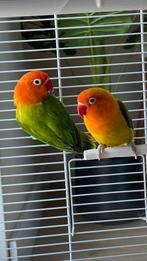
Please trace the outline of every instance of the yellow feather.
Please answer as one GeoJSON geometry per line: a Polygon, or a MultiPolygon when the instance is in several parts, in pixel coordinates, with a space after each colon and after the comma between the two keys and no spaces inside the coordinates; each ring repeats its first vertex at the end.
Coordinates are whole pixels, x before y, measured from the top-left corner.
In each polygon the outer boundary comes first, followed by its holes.
{"type": "Polygon", "coordinates": [[[84,91],[80,94],[78,98],[78,102],[87,106],[87,111],[83,118],[85,125],[87,129],[99,144],[103,144],[107,146],[118,146],[122,145],[127,144],[132,141],[133,137],[133,132],[132,128],[129,127],[125,118],[121,111],[118,103],[116,99],[112,94],[105,90],[101,88],[92,88],[84,91]],[[94,104],[89,104],[89,98],[94,97],[96,101],[94,104]]]}

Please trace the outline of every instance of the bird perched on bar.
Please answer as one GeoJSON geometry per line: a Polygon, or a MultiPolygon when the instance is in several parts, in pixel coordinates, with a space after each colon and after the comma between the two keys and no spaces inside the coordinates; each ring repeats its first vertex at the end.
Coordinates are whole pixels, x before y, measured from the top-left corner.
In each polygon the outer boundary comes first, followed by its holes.
{"type": "Polygon", "coordinates": [[[136,159],[136,151],[135,146],[133,142],[133,126],[132,121],[127,110],[125,106],[121,101],[116,99],[109,91],[103,88],[96,88],[89,88],[85,90],[80,93],[77,100],[78,102],[77,111],[78,109],[78,114],[82,117],[86,127],[89,132],[99,144],[98,149],[98,159],[101,158],[105,147],[111,147],[125,145],[129,144],[136,159]]]}
{"type": "Polygon", "coordinates": [[[79,154],[83,153],[83,151],[91,148],[95,148],[95,144],[90,136],[86,134],[76,127],[76,126],[67,112],[63,103],[56,98],[53,94],[53,84],[47,73],[42,71],[32,71],[25,74],[20,78],[16,85],[14,93],[14,103],[16,106],[16,118],[20,125],[23,130],[34,138],[42,142],[50,145],[58,149],[67,151],[68,152],[74,152],[79,154]]]}

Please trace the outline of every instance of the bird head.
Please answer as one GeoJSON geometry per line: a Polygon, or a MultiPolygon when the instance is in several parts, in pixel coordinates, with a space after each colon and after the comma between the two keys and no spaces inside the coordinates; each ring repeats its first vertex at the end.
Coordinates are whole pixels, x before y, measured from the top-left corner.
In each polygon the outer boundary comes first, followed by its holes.
{"type": "Polygon", "coordinates": [[[118,107],[116,100],[113,96],[108,90],[101,88],[88,88],[80,93],[77,100],[78,102],[77,109],[79,116],[83,117],[82,118],[94,115],[96,115],[101,118],[105,116],[106,113],[108,117],[109,112],[110,112],[114,109],[114,105],[116,107],[118,107]]]}
{"type": "Polygon", "coordinates": [[[53,85],[51,80],[49,79],[48,74],[42,71],[30,71],[32,72],[28,72],[21,77],[17,83],[15,88],[14,95],[14,102],[16,106],[21,105],[27,105],[40,102],[48,98],[48,94],[53,92],[53,85]]]}

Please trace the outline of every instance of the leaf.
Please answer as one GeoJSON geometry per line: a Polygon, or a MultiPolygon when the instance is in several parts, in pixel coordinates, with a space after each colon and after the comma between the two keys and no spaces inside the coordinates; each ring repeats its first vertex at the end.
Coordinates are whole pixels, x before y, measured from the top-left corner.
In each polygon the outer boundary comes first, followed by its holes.
{"type": "MultiPolygon", "coordinates": [[[[95,36],[97,44],[104,36],[108,38],[110,33],[110,35],[115,34],[123,34],[127,32],[130,27],[130,22],[131,24],[134,18],[130,15],[124,15],[130,12],[105,12],[103,13],[87,13],[81,14],[81,18],[79,18],[79,14],[75,15],[74,19],[68,16],[64,15],[64,17],[69,19],[63,19],[59,20],[59,37],[61,38],[60,43],[60,47],[62,48],[80,46],[84,46],[89,44],[89,37],[93,38],[95,36]],[[117,14],[117,16],[114,15],[117,14]]],[[[49,20],[45,21],[27,22],[22,22],[21,25],[22,30],[24,29],[34,28],[34,29],[38,28],[42,29],[47,28],[51,28],[52,30],[24,32],[22,31],[22,34],[25,39],[46,39],[51,38],[51,40],[33,42],[29,42],[29,45],[34,48],[41,48],[39,49],[48,48],[56,48],[55,35],[54,20],[49,20]]],[[[64,53],[73,55],[77,52],[72,49],[64,49],[64,53]]],[[[48,16],[44,17],[53,19],[53,16],[48,16]]],[[[43,18],[36,15],[36,19],[43,18]]],[[[63,18],[62,16],[59,17],[63,18]]]]}
{"type": "Polygon", "coordinates": [[[88,44],[89,40],[86,36],[93,38],[95,35],[95,39],[97,39],[97,42],[103,38],[113,34],[115,35],[119,34],[123,34],[127,32],[130,27],[130,23],[132,23],[133,19],[134,18],[130,15],[125,16],[126,12],[117,12],[118,15],[121,14],[122,16],[115,16],[115,12],[107,12],[105,13],[93,13],[92,16],[94,17],[90,17],[91,14],[86,14],[85,13],[84,18],[79,18],[75,16],[76,19],[70,19],[61,20],[60,25],[60,36],[62,37],[69,38],[69,39],[65,39],[68,43],[69,46],[84,46],[88,44]],[[76,38],[78,39],[73,39],[76,38]]]}

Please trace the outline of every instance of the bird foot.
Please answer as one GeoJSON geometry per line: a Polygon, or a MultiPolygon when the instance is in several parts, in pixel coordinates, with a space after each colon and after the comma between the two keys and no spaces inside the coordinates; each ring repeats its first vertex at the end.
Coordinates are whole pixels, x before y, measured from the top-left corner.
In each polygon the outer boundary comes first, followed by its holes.
{"type": "Polygon", "coordinates": [[[135,159],[137,160],[137,153],[136,148],[134,142],[131,142],[127,145],[129,145],[131,149],[133,154],[134,154],[135,159]]]}
{"type": "Polygon", "coordinates": [[[105,145],[101,144],[99,144],[97,148],[98,152],[98,160],[100,160],[102,158],[104,150],[106,147],[105,145]]]}

